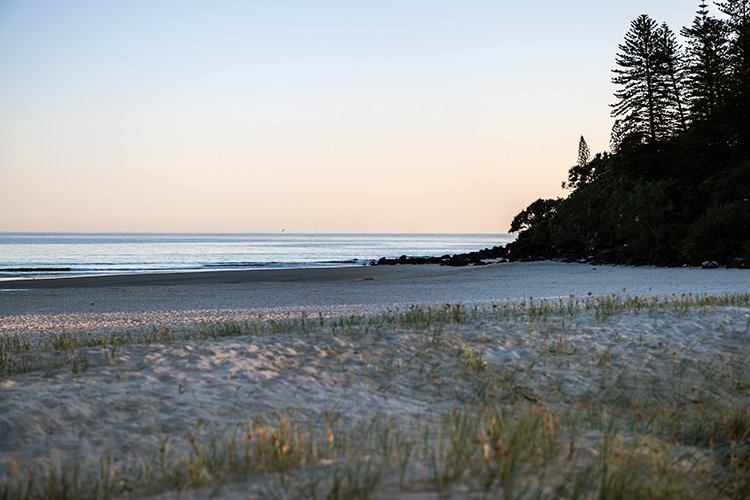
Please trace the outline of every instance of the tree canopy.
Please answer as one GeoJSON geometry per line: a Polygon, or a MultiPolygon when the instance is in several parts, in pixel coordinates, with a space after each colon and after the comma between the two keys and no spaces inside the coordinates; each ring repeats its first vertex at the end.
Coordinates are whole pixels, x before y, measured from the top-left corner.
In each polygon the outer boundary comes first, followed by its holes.
{"type": "Polygon", "coordinates": [[[682,109],[681,86],[682,63],[680,53],[674,34],[665,23],[661,25],[644,13],[633,21],[623,43],[619,45],[619,51],[616,57],[617,66],[613,71],[615,75],[612,80],[618,87],[615,93],[617,102],[613,104],[612,115],[621,120],[625,135],[638,137],[643,142],[655,142],[672,136],[684,126],[684,114],[682,109]]]}
{"type": "Polygon", "coordinates": [[[678,31],[685,41],[683,47],[670,27],[644,14],[633,20],[616,55],[612,81],[616,85],[610,151],[592,156],[584,138],[580,137],[577,162],[570,169],[564,187],[571,191],[565,199],[537,200],[514,218],[510,231],[519,233],[518,239],[507,247],[513,259],[555,258],[614,262],[676,265],[684,263],[697,264],[709,258],[727,265],[747,266],[750,261],[750,0],[727,0],[716,3],[720,16],[713,15],[707,2],[701,0],[692,24],[678,31]]]}

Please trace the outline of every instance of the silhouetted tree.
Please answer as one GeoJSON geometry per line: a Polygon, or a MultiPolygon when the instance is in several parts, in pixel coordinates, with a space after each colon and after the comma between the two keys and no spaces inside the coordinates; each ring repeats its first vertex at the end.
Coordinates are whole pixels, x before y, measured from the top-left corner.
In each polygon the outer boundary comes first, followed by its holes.
{"type": "Polygon", "coordinates": [[[624,125],[620,119],[615,120],[611,131],[610,138],[610,150],[612,153],[616,153],[620,150],[622,143],[625,138],[626,131],[624,125]]]}
{"type": "Polygon", "coordinates": [[[726,0],[716,3],[720,10],[728,16],[726,23],[730,33],[729,53],[731,70],[730,93],[728,100],[728,116],[736,132],[736,137],[744,144],[746,148],[750,148],[750,127],[747,123],[750,115],[750,0],[726,0]]]}
{"type": "Polygon", "coordinates": [[[681,53],[681,49],[676,40],[674,33],[664,22],[660,27],[659,34],[661,38],[659,44],[659,52],[662,59],[662,70],[665,78],[664,85],[659,86],[657,90],[662,94],[661,98],[665,104],[666,121],[676,128],[671,130],[671,134],[686,129],[686,118],[683,106],[683,86],[684,64],[681,53]]]}
{"type": "Polygon", "coordinates": [[[615,93],[618,102],[613,105],[612,115],[619,119],[625,135],[637,135],[647,138],[650,143],[672,136],[679,128],[679,116],[675,112],[679,90],[678,81],[679,63],[674,35],[645,14],[634,19],[616,58],[617,68],[613,70],[616,76],[611,80],[620,87],[615,93]]]}
{"type": "Polygon", "coordinates": [[[744,78],[749,77],[746,73],[750,68],[750,0],[726,0],[717,3],[718,9],[728,16],[727,24],[732,37],[730,49],[730,54],[732,58],[733,68],[737,76],[744,78]]]}
{"type": "Polygon", "coordinates": [[[646,133],[652,140],[656,140],[656,111],[655,92],[658,69],[656,22],[643,14],[631,23],[631,28],[626,35],[624,43],[618,46],[621,52],[617,55],[616,62],[619,68],[613,70],[616,75],[612,82],[621,86],[614,94],[620,101],[613,106],[613,116],[622,118],[620,123],[625,133],[646,133]]]}
{"type": "Polygon", "coordinates": [[[590,166],[591,158],[590,150],[582,134],[579,141],[577,163],[569,169],[568,176],[568,181],[561,184],[564,189],[576,189],[581,185],[588,183],[592,180],[593,172],[590,166]]]}
{"type": "Polygon", "coordinates": [[[510,232],[515,232],[524,231],[533,227],[543,220],[551,215],[560,201],[559,199],[538,199],[532,203],[525,209],[514,217],[510,228],[510,232]]]}
{"type": "Polygon", "coordinates": [[[591,158],[590,150],[587,144],[583,135],[582,134],[579,141],[578,152],[578,158],[577,165],[582,166],[588,164],[591,158]]]}
{"type": "Polygon", "coordinates": [[[697,264],[710,259],[726,265],[750,268],[750,150],[750,0],[722,0],[715,2],[724,15],[719,18],[709,15],[708,0],[701,0],[694,22],[680,32],[688,41],[684,54],[670,28],[643,15],[633,21],[617,54],[613,80],[617,87],[611,113],[615,119],[611,139],[611,154],[597,154],[593,158],[583,136],[579,142],[578,159],[562,186],[572,190],[565,199],[538,199],[513,219],[510,231],[519,233],[517,240],[505,246],[511,259],[557,259],[677,265],[685,263],[697,264]]]}
{"type": "Polygon", "coordinates": [[[708,6],[704,0],[700,4],[692,26],[681,29],[681,35],[687,39],[687,65],[686,72],[687,90],[690,112],[691,121],[704,121],[710,119],[724,103],[727,93],[729,68],[728,45],[728,30],[725,23],[709,15],[708,6]]]}

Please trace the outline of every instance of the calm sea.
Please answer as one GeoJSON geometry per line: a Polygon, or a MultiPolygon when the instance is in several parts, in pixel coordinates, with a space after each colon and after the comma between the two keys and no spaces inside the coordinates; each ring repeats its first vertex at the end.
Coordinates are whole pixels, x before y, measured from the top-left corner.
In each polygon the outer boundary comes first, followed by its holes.
{"type": "Polygon", "coordinates": [[[329,266],[362,265],[380,257],[417,256],[434,256],[472,251],[507,243],[515,239],[511,234],[325,234],[261,233],[225,234],[165,233],[156,234],[114,233],[0,233],[0,279],[27,276],[133,273],[138,272],[329,266]]]}

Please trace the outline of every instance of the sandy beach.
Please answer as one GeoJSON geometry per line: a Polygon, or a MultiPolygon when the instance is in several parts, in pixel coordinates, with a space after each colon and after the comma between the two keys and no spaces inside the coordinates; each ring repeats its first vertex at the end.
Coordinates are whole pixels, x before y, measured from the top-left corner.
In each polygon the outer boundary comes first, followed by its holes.
{"type": "Polygon", "coordinates": [[[188,498],[310,497],[315,496],[424,498],[532,494],[567,497],[582,487],[586,497],[616,486],[601,470],[622,475],[634,495],[732,497],[745,491],[741,471],[750,446],[750,380],[746,370],[750,348],[750,272],[741,270],[637,268],[536,262],[453,269],[434,266],[367,267],[94,277],[0,283],[0,497],[50,496],[65,483],[69,496],[172,497],[177,492],[188,498]],[[634,478],[646,479],[652,491],[638,490],[634,478]]]}
{"type": "Polygon", "coordinates": [[[0,500],[641,500],[750,500],[750,0],[590,4],[553,2],[46,2],[0,1],[0,500]]]}
{"type": "Polygon", "coordinates": [[[487,303],[517,299],[620,294],[642,295],[720,294],[750,291],[750,273],[744,270],[722,269],[717,270],[585,265],[548,262],[494,264],[480,267],[451,268],[432,265],[416,266],[367,266],[319,269],[293,269],[144,274],[28,280],[0,281],[0,334],[25,330],[115,328],[186,325],[202,321],[249,320],[305,314],[332,316],[353,313],[370,313],[395,307],[465,303],[487,303]]]}

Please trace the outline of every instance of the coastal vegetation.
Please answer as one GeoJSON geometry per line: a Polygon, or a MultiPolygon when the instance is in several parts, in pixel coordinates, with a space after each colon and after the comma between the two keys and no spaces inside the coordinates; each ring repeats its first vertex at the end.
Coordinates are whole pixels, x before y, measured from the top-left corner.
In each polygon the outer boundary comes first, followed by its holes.
{"type": "Polygon", "coordinates": [[[706,1],[701,2],[693,23],[679,32],[687,43],[681,47],[672,28],[644,14],[633,20],[618,51],[612,81],[616,86],[610,151],[591,156],[584,138],[580,138],[578,159],[562,186],[571,192],[564,198],[536,200],[514,218],[510,230],[519,237],[505,249],[512,260],[554,259],[637,264],[698,265],[709,260],[725,266],[746,267],[750,262],[750,3],[746,0],[717,1],[718,17],[712,14],[706,1]]]}
{"type": "Polygon", "coordinates": [[[429,494],[443,497],[564,498],[745,498],[749,495],[750,417],[748,410],[748,294],[650,297],[619,295],[516,301],[478,306],[452,305],[398,309],[379,314],[330,318],[301,316],[280,320],[196,325],[191,329],[165,329],[106,334],[79,332],[21,333],[0,343],[5,408],[31,404],[31,393],[42,391],[47,415],[41,436],[33,434],[35,414],[11,421],[24,432],[24,443],[0,459],[0,498],[111,498],[162,495],[358,498],[429,494]],[[131,415],[113,428],[107,415],[115,409],[131,415]],[[41,443],[31,459],[24,460],[36,439],[41,443]],[[364,408],[347,398],[363,397],[370,403],[364,408]],[[29,390],[24,402],[13,392],[29,390]],[[105,438],[111,446],[90,448],[105,438]]]}

